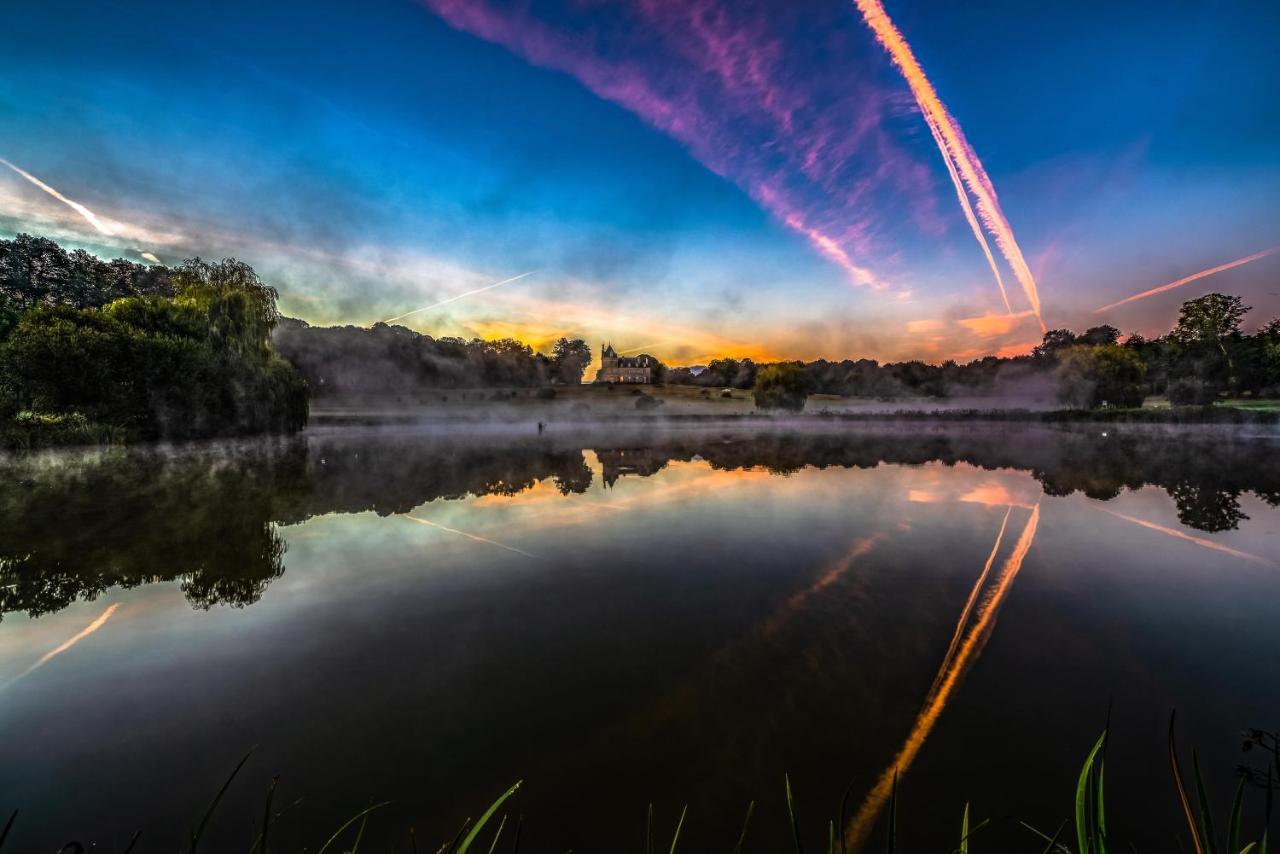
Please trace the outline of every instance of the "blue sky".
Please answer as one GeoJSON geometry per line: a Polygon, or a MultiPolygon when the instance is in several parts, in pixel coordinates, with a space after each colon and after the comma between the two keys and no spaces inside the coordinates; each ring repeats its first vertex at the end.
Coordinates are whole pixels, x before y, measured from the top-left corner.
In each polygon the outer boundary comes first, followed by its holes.
{"type": "MultiPolygon", "coordinates": [[[[648,1],[524,3],[374,0],[364,4],[82,2],[52,1],[8,9],[0,44],[0,157],[112,223],[109,235],[12,169],[0,169],[0,234],[40,232],[103,254],[174,261],[191,255],[243,257],[280,288],[284,311],[316,323],[371,323],[525,271],[535,275],[404,321],[433,334],[516,335],[540,344],[563,333],[648,349],[677,363],[716,355],[963,358],[1018,350],[1041,332],[1004,259],[996,252],[1017,318],[1006,322],[961,324],[1007,312],[912,92],[851,2],[648,1]],[[844,253],[847,265],[824,251],[818,234],[844,253]]],[[[1280,62],[1280,8],[1274,3],[1115,3],[1088,16],[1069,3],[889,3],[885,6],[984,167],[1039,290],[1046,324],[1079,328],[1104,320],[1148,334],[1168,327],[1181,300],[1215,289],[1245,296],[1258,323],[1280,312],[1280,254],[1101,315],[1092,308],[1280,243],[1280,62]]]]}

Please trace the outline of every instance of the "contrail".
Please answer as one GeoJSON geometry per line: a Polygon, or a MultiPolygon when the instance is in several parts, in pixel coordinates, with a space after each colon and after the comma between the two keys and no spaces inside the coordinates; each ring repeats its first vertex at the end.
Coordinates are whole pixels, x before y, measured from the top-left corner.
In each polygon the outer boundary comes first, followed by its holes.
{"type": "Polygon", "coordinates": [[[83,629],[61,644],[43,655],[25,670],[5,683],[2,687],[6,687],[35,671],[52,659],[66,651],[86,637],[94,633],[100,629],[121,605],[117,603],[110,606],[98,617],[83,629]]]}
{"type": "Polygon", "coordinates": [[[854,0],[867,24],[903,74],[939,146],[943,157],[952,165],[976,200],[977,214],[1007,261],[1020,284],[1041,327],[1045,329],[1037,287],[1008,222],[999,206],[993,184],[956,122],[947,111],[905,39],[889,18],[880,0],[854,0]]]}
{"type": "Polygon", "coordinates": [[[58,191],[6,159],[0,158],[0,163],[7,167],[37,187],[70,207],[78,213],[93,226],[96,230],[105,235],[114,236],[115,232],[100,221],[98,217],[84,205],[68,198],[58,191]]]}
{"type": "Polygon", "coordinates": [[[1207,539],[1189,535],[1181,531],[1104,508],[1097,508],[1115,517],[1151,530],[1192,543],[1198,546],[1249,561],[1272,567],[1280,567],[1278,563],[1263,557],[1226,546],[1207,539]]]}
{"type": "Polygon", "coordinates": [[[427,520],[405,514],[404,519],[468,538],[474,541],[490,545],[534,559],[538,559],[536,555],[471,533],[452,528],[427,520]]]}
{"type": "Polygon", "coordinates": [[[1033,509],[1024,529],[1006,561],[994,586],[979,606],[976,620],[949,662],[945,661],[905,743],[885,770],[844,831],[847,844],[855,850],[861,847],[891,792],[895,778],[907,771],[919,752],[955,690],[984,647],[994,630],[996,617],[1021,567],[1035,536],[1040,510],[1038,503],[1033,509]]]}
{"type": "Polygon", "coordinates": [[[1171,290],[1200,279],[1270,256],[1280,251],[1280,246],[1274,246],[1260,252],[1205,270],[1160,286],[1128,297],[1093,310],[1098,313],[1147,297],[1159,294],[1171,290]]]}
{"type": "MultiPolygon", "coordinates": [[[[951,159],[944,154],[943,159],[956,191],[957,197],[969,225],[983,252],[997,283],[1004,304],[1009,314],[1013,312],[1001,274],[985,236],[975,214],[962,182],[951,159]]],[[[926,122],[940,150],[945,152],[945,145],[934,123],[926,117],[926,122]]]]}
{"type": "Polygon", "coordinates": [[[479,288],[456,295],[427,306],[413,310],[397,316],[389,318],[380,322],[388,324],[412,315],[430,310],[448,304],[466,297],[496,288],[524,278],[538,271],[529,271],[513,277],[479,288]]]}

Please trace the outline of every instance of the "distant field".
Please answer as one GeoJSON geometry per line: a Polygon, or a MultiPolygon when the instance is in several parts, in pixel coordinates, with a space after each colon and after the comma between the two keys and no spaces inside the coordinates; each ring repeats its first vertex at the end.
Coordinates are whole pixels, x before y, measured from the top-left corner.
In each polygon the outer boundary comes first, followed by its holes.
{"type": "MultiPolygon", "coordinates": [[[[1239,409],[1256,412],[1280,413],[1280,399],[1227,399],[1219,401],[1218,406],[1239,409]]],[[[1162,396],[1152,396],[1147,398],[1142,407],[1148,409],[1167,409],[1171,407],[1169,400],[1162,396]]]]}

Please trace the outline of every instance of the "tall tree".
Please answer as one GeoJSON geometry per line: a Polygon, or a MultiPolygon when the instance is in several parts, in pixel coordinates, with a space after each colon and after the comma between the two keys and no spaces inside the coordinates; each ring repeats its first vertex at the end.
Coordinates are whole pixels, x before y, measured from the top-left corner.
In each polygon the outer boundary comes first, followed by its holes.
{"type": "Polygon", "coordinates": [[[592,357],[590,347],[581,339],[572,339],[560,338],[553,347],[552,363],[553,373],[558,382],[568,385],[580,384],[592,357]]]}

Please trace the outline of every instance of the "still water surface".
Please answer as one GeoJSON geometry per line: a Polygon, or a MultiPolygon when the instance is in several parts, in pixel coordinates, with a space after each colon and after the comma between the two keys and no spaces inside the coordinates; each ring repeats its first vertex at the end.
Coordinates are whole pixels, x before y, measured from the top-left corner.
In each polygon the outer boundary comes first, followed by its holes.
{"type": "MultiPolygon", "coordinates": [[[[518,778],[527,782],[512,810],[526,815],[522,851],[635,851],[649,801],[667,831],[687,802],[686,851],[731,849],[748,800],[756,799],[755,851],[782,850],[782,775],[789,772],[815,844],[849,784],[848,836],[880,845],[882,805],[895,767],[901,775],[900,838],[914,850],[948,850],[966,800],[977,817],[1018,817],[1053,830],[1068,814],[1078,765],[1113,710],[1107,778],[1113,838],[1164,851],[1177,818],[1162,740],[1173,706],[1225,810],[1244,727],[1280,728],[1280,438],[1261,436],[954,426],[895,430],[620,433],[604,429],[543,437],[347,429],[286,441],[50,455],[0,461],[0,811],[22,809],[10,840],[15,850],[50,850],[75,837],[116,851],[140,828],[144,850],[174,850],[241,754],[257,748],[221,808],[212,850],[248,847],[271,776],[281,775],[277,805],[303,798],[279,823],[278,842],[315,845],[344,818],[374,800],[392,800],[366,831],[376,850],[407,849],[407,827],[441,840],[518,778]]],[[[1034,841],[1007,819],[987,830],[986,850],[1023,850],[1034,841]]]]}

